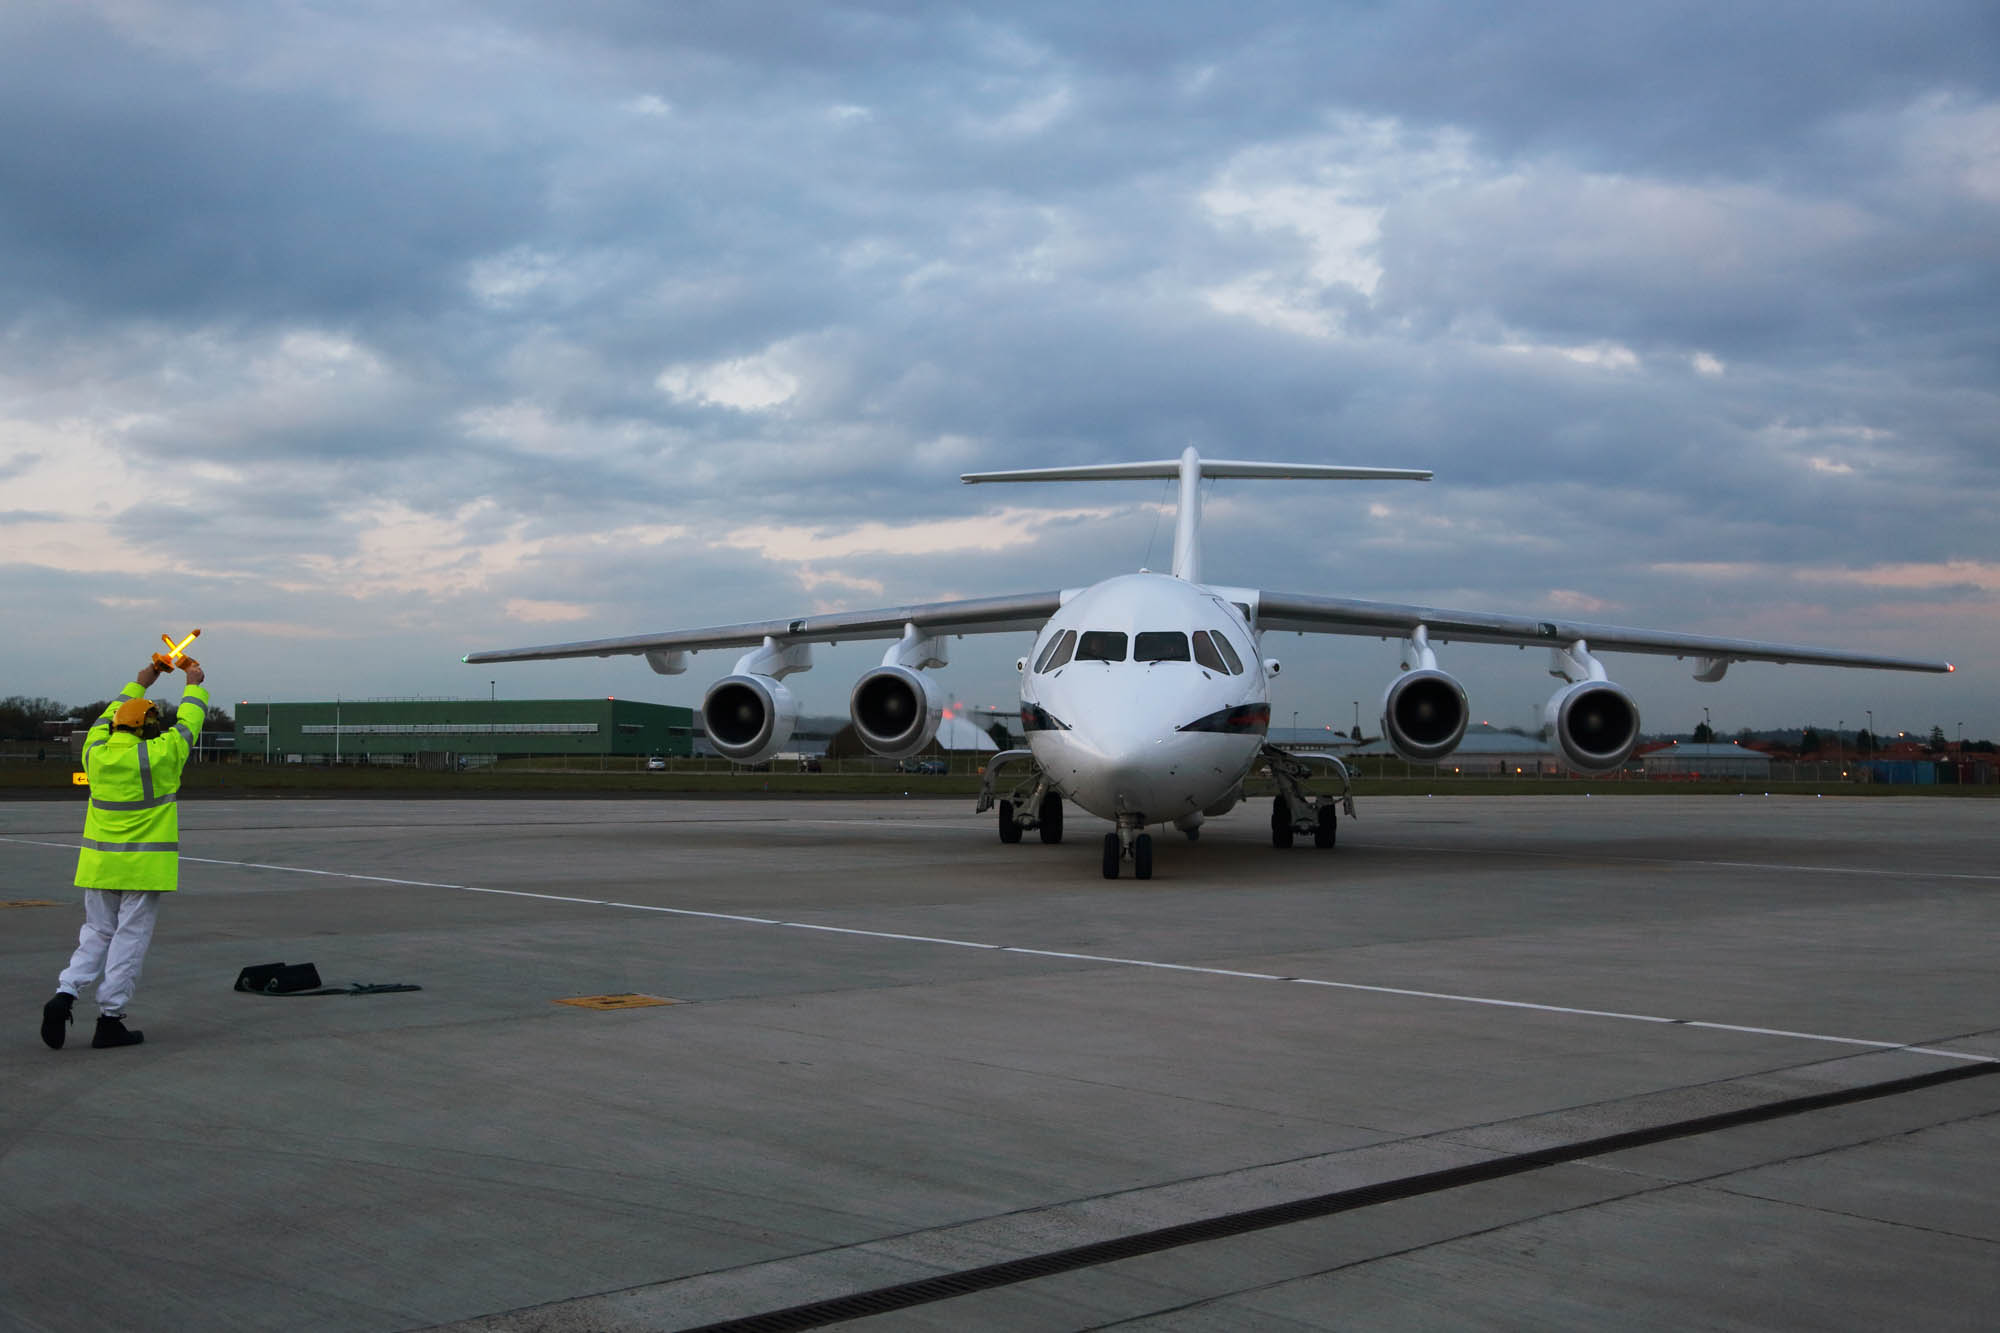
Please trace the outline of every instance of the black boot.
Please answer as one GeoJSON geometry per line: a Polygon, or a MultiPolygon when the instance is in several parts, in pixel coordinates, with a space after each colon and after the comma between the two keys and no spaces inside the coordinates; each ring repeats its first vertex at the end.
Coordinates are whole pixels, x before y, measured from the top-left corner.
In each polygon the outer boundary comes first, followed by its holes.
{"type": "Polygon", "coordinates": [[[42,1012],[41,1038],[52,1049],[61,1049],[65,1043],[67,1026],[73,1022],[72,1009],[75,997],[65,992],[58,991],[45,1005],[42,1012]]]}
{"type": "Polygon", "coordinates": [[[142,1032],[127,1030],[124,1026],[122,1017],[99,1016],[92,1042],[93,1048],[101,1049],[141,1044],[144,1039],[142,1032]]]}

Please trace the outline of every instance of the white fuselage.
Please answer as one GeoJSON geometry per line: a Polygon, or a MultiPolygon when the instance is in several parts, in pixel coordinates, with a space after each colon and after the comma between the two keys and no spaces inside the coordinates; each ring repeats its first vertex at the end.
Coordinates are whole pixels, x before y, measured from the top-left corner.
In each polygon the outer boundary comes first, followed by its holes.
{"type": "Polygon", "coordinates": [[[1264,667],[1243,612],[1212,589],[1164,574],[1140,573],[1106,579],[1070,597],[1040,631],[1022,674],[1021,697],[1027,743],[1057,791],[1092,814],[1126,824],[1197,823],[1202,811],[1231,801],[1264,743],[1270,709],[1264,667]]]}

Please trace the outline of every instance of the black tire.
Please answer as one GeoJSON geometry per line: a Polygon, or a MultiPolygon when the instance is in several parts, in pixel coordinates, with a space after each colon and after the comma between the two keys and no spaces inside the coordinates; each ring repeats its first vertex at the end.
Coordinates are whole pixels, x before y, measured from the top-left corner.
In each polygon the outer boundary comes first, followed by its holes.
{"type": "Polygon", "coordinates": [[[1013,802],[1004,800],[999,803],[998,826],[1000,840],[1005,844],[1012,844],[1020,842],[1022,838],[1022,828],[1015,818],[1013,802]]]}
{"type": "Polygon", "coordinates": [[[1062,798],[1054,792],[1046,793],[1040,806],[1039,819],[1039,829],[1041,840],[1046,844],[1058,844],[1062,841],[1064,829],[1064,811],[1062,798]]]}
{"type": "Polygon", "coordinates": [[[1135,877],[1140,880],[1151,880],[1153,868],[1153,845],[1151,835],[1143,832],[1137,835],[1134,846],[1134,857],[1135,877]]]}
{"type": "Polygon", "coordinates": [[[1272,842],[1274,848],[1287,849],[1293,845],[1293,833],[1287,800],[1281,795],[1274,798],[1271,826],[1272,842]]]}
{"type": "Polygon", "coordinates": [[[1103,849],[1103,877],[1107,879],[1116,879],[1119,875],[1121,851],[1117,833],[1109,833],[1104,836],[1103,849]]]}
{"type": "Polygon", "coordinates": [[[1315,847],[1322,849],[1329,849],[1335,846],[1337,834],[1337,814],[1334,806],[1328,805],[1320,807],[1314,837],[1315,847]]]}

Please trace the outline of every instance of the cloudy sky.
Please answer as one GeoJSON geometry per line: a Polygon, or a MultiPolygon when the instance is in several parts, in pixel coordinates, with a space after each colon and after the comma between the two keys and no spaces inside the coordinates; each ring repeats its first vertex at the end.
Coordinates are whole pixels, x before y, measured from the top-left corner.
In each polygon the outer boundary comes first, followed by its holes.
{"type": "MultiPolygon", "coordinates": [[[[1887,650],[1959,662],[1954,678],[1749,666],[1701,687],[1676,663],[1614,659],[1654,730],[1807,724],[2000,731],[2000,9],[1967,3],[1549,4],[1501,21],[1469,3],[687,3],[183,3],[19,0],[0,9],[0,573],[12,642],[0,690],[79,702],[110,693],[164,631],[198,626],[219,699],[604,694],[692,704],[735,655],[701,655],[687,677],[654,677],[638,658],[472,669],[465,651],[1078,584],[1169,559],[1167,483],[964,488],[960,471],[1165,457],[1190,444],[1217,456],[1435,468],[1434,483],[1209,483],[1205,574],[1221,582],[1887,650]]],[[[1393,644],[1277,636],[1280,724],[1370,717],[1397,662],[1393,644]]],[[[1552,687],[1540,655],[1471,646],[1445,651],[1483,718],[1526,726],[1552,687]]],[[[961,641],[943,681],[967,703],[1009,702],[1022,636],[961,641]]],[[[879,649],[840,647],[792,682],[809,711],[836,713],[879,649]]]]}

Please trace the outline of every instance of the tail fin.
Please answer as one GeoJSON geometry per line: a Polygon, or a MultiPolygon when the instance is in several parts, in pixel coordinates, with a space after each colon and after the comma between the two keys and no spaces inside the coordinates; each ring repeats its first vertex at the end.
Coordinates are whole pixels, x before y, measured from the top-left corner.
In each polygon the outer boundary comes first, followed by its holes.
{"type": "Polygon", "coordinates": [[[1192,582],[1199,582],[1199,539],[1200,506],[1198,481],[1202,478],[1382,480],[1431,480],[1430,470],[1357,467],[1316,464],[1202,459],[1191,445],[1179,459],[963,474],[963,483],[1047,481],[1180,479],[1173,567],[1173,576],[1192,582]]]}

